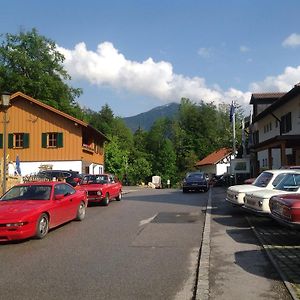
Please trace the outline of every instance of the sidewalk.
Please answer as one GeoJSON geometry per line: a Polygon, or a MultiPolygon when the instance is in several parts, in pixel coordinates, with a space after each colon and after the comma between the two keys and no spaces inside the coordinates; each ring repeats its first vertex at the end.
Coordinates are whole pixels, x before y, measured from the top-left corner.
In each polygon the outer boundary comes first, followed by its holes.
{"type": "MultiPolygon", "coordinates": [[[[214,187],[209,192],[209,197],[207,209],[206,220],[201,251],[196,299],[259,299],[281,299],[286,300],[292,298],[290,293],[284,284],[277,270],[271,262],[247,220],[247,215],[239,209],[231,206],[225,202],[225,195],[226,189],[220,187],[214,187]]],[[[299,262],[298,256],[295,261],[299,262]]]]}

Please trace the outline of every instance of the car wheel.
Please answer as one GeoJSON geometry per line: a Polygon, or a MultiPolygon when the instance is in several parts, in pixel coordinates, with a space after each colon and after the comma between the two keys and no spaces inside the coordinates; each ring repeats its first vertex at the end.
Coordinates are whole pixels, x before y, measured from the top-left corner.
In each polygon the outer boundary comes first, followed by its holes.
{"type": "Polygon", "coordinates": [[[183,190],[183,193],[185,193],[187,192],[187,189],[183,188],[182,192],[183,190]]]}
{"type": "Polygon", "coordinates": [[[120,201],[122,198],[122,193],[120,190],[119,193],[117,197],[116,198],[117,201],[120,201]]]}
{"type": "Polygon", "coordinates": [[[84,202],[82,201],[78,207],[76,217],[75,219],[78,221],[82,221],[85,217],[86,211],[86,206],[84,202]]]}
{"type": "Polygon", "coordinates": [[[105,197],[102,201],[102,205],[104,206],[108,206],[109,204],[109,195],[110,194],[106,193],[105,197]]]}
{"type": "Polygon", "coordinates": [[[37,239],[41,239],[45,237],[47,234],[49,230],[49,218],[47,214],[45,213],[43,213],[39,218],[36,225],[36,232],[35,236],[37,239]]]}

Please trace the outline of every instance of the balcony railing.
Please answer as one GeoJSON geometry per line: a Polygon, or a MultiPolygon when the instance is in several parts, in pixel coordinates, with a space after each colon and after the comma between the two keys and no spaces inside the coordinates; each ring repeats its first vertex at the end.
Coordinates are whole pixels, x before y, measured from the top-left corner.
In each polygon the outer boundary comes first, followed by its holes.
{"type": "Polygon", "coordinates": [[[83,151],[86,151],[90,153],[94,153],[94,148],[91,146],[86,144],[82,144],[82,147],[83,151]]]}

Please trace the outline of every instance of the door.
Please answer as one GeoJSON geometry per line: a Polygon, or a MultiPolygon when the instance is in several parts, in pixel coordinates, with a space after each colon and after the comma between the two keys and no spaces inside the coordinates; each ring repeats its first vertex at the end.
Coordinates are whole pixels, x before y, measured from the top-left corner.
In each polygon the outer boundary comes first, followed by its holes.
{"type": "Polygon", "coordinates": [[[74,218],[75,218],[77,209],[79,204],[77,199],[76,198],[76,192],[72,187],[67,184],[63,183],[60,183],[55,185],[54,192],[54,199],[56,210],[56,215],[55,217],[57,224],[61,224],[65,222],[74,218]],[[59,199],[55,199],[55,198],[58,194],[59,199]]]}

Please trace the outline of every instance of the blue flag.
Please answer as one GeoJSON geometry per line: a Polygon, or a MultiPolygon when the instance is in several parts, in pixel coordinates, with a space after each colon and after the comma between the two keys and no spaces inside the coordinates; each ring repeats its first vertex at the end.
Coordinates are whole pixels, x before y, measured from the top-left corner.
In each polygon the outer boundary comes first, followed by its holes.
{"type": "Polygon", "coordinates": [[[233,100],[230,107],[230,122],[233,122],[233,120],[235,113],[235,108],[233,100]]]}

